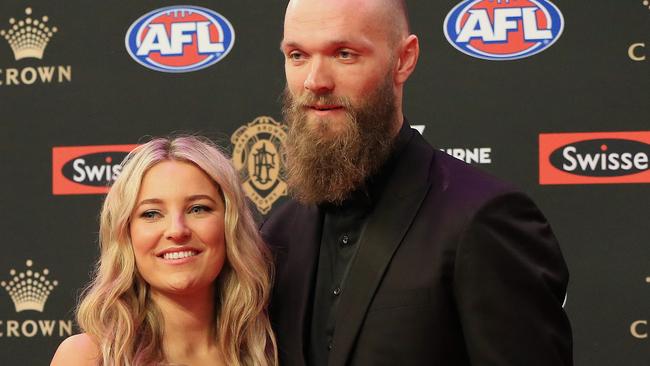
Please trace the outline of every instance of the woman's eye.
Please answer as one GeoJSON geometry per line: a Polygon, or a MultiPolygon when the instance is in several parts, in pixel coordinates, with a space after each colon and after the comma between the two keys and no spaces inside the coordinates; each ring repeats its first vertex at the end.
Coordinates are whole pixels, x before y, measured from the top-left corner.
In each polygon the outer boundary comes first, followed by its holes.
{"type": "Polygon", "coordinates": [[[146,219],[154,219],[160,216],[160,213],[156,211],[148,210],[149,211],[145,211],[139,216],[146,219]]]}
{"type": "Polygon", "coordinates": [[[197,213],[210,212],[211,210],[209,207],[201,205],[194,205],[196,206],[192,206],[189,211],[191,213],[197,213]]]}

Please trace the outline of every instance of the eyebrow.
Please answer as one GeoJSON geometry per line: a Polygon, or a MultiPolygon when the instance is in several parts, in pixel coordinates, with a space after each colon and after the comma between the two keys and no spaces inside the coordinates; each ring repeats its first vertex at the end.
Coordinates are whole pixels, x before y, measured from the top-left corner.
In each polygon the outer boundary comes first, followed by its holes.
{"type": "MultiPolygon", "coordinates": [[[[338,47],[351,45],[353,48],[362,49],[368,49],[369,45],[364,40],[360,40],[354,41],[350,39],[336,39],[338,40],[328,41],[327,43],[329,47],[338,47]]],[[[299,49],[303,47],[297,42],[293,41],[285,42],[283,39],[280,44],[280,49],[283,53],[285,48],[297,48],[299,49]]]]}
{"type": "Polygon", "coordinates": [[[284,48],[300,48],[300,46],[298,43],[294,42],[285,42],[283,39],[280,43],[280,51],[284,52],[284,48]]]}
{"type": "MultiPolygon", "coordinates": [[[[214,203],[216,203],[216,202],[213,198],[208,195],[204,194],[198,194],[196,195],[192,195],[186,198],[185,201],[188,202],[193,202],[198,201],[204,199],[206,199],[214,203]]],[[[148,198],[150,199],[145,199],[139,202],[136,206],[136,208],[146,204],[160,204],[164,201],[158,198],[148,198]]]]}

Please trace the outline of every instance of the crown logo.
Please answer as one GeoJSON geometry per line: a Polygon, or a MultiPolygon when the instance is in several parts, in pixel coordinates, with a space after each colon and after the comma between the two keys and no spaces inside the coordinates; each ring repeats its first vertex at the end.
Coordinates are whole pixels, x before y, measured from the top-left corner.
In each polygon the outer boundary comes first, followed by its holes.
{"type": "Polygon", "coordinates": [[[43,269],[41,273],[32,270],[33,261],[29,259],[26,262],[27,270],[19,273],[14,269],[9,270],[9,274],[14,277],[8,281],[1,281],[0,284],[9,294],[15,306],[16,312],[20,312],[26,310],[34,310],[39,312],[43,312],[44,306],[52,290],[58,285],[58,280],[50,281],[46,276],[50,273],[47,268],[43,269]]]}
{"type": "Polygon", "coordinates": [[[50,27],[46,24],[49,19],[47,15],[42,16],[40,20],[31,18],[32,9],[28,6],[25,10],[26,18],[18,21],[14,18],[9,19],[10,28],[7,30],[0,30],[0,35],[6,39],[12,49],[16,61],[25,58],[31,58],[42,59],[44,51],[53,34],[58,31],[57,27],[50,27]]]}

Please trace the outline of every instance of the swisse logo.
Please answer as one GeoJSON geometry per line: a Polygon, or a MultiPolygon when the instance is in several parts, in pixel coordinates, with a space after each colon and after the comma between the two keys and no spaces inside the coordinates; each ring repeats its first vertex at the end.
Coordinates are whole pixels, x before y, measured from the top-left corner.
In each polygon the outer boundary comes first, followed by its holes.
{"type": "Polygon", "coordinates": [[[650,183],[649,161],[650,151],[650,132],[612,132],[610,133],[579,133],[557,134],[541,134],[539,138],[540,150],[540,184],[584,184],[613,183],[650,183]]]}
{"type": "Polygon", "coordinates": [[[53,194],[57,195],[76,194],[99,194],[107,192],[111,183],[115,180],[121,171],[121,162],[136,145],[103,145],[101,146],[59,147],[53,147],[53,194]]]}
{"type": "Polygon", "coordinates": [[[602,177],[627,175],[644,171],[648,169],[648,154],[650,150],[650,145],[635,141],[620,139],[595,139],[576,143],[556,149],[551,155],[550,160],[553,166],[567,172],[580,175],[602,177]]]}
{"type": "Polygon", "coordinates": [[[149,12],[134,22],[127,31],[125,42],[127,51],[132,58],[142,65],[153,70],[164,72],[189,72],[199,70],[212,65],[224,58],[233,47],[235,38],[234,29],[227,19],[213,10],[195,6],[171,6],[149,12]]]}
{"type": "Polygon", "coordinates": [[[105,186],[115,180],[120,172],[121,168],[119,163],[126,155],[127,153],[115,152],[100,153],[88,154],[70,161],[64,165],[62,170],[64,176],[71,178],[74,182],[81,183],[91,186],[105,186]],[[120,158],[114,160],[114,155],[119,155],[120,158]]]}
{"type": "Polygon", "coordinates": [[[525,58],[536,54],[548,48],[559,39],[564,27],[564,19],[558,8],[548,0],[465,0],[452,9],[445,19],[443,29],[447,39],[457,50],[474,57],[489,60],[511,60],[525,58]]]}

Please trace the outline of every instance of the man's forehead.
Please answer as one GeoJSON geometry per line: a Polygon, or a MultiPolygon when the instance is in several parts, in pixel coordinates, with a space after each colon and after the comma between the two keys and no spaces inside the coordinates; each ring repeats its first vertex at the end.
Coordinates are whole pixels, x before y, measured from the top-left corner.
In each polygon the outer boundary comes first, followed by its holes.
{"type": "Polygon", "coordinates": [[[385,16],[373,7],[377,7],[370,3],[378,0],[293,0],[289,4],[285,18],[283,44],[298,42],[302,38],[307,38],[311,41],[316,41],[313,37],[323,37],[329,42],[355,42],[362,41],[369,36],[385,33],[387,26],[385,16]]]}

